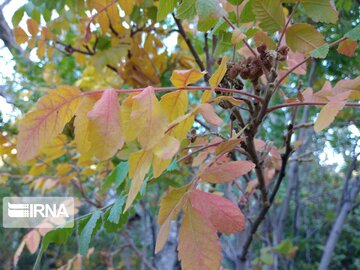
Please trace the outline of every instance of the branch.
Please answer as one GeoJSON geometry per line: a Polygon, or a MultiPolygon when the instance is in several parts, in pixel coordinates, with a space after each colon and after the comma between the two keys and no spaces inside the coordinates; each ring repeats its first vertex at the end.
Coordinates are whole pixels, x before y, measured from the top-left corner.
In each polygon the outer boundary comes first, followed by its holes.
{"type": "MultiPolygon", "coordinates": [[[[204,64],[200,58],[196,50],[191,41],[187,35],[182,25],[182,23],[180,19],[176,18],[174,13],[172,13],[172,15],[178,28],[178,30],[180,34],[184,39],[189,48],[191,53],[195,59],[195,60],[201,71],[206,71],[205,65],[204,64]]],[[[207,81],[210,79],[208,74],[205,74],[205,81],[207,81]]]]}
{"type": "Polygon", "coordinates": [[[143,256],[142,252],[138,249],[134,243],[130,238],[127,232],[123,232],[122,234],[125,240],[129,246],[133,249],[136,254],[146,266],[148,268],[151,270],[157,270],[157,268],[153,267],[151,263],[143,256]]]}
{"type": "Polygon", "coordinates": [[[249,248],[252,242],[254,234],[256,233],[258,228],[265,218],[265,217],[272,205],[274,201],[276,195],[285,176],[287,163],[291,154],[293,150],[291,146],[291,137],[293,133],[293,127],[291,123],[288,128],[288,131],[285,142],[286,149],[285,152],[282,156],[282,163],[280,171],[277,178],[275,186],[270,196],[269,203],[263,205],[262,209],[258,216],[252,225],[251,231],[244,244],[240,258],[241,261],[246,261],[247,256],[249,248]]]}
{"type": "MultiPolygon", "coordinates": [[[[291,107],[303,106],[307,105],[314,106],[322,106],[327,104],[329,103],[323,102],[300,102],[296,103],[282,104],[268,108],[267,112],[269,113],[282,108],[291,107]]],[[[360,103],[347,103],[343,106],[348,107],[360,107],[360,103]]]]}

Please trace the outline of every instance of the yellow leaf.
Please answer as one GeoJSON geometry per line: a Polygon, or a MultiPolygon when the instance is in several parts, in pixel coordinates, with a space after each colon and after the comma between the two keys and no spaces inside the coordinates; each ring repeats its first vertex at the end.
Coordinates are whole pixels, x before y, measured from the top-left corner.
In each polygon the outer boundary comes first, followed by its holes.
{"type": "Polygon", "coordinates": [[[163,247],[168,237],[170,226],[170,221],[176,219],[183,205],[186,200],[185,196],[184,196],[190,185],[186,185],[186,186],[176,189],[171,190],[165,195],[161,202],[158,217],[158,221],[160,228],[157,238],[156,242],[155,253],[158,253],[163,247]]]}
{"type": "Polygon", "coordinates": [[[173,85],[178,88],[183,88],[187,86],[196,82],[202,78],[206,72],[202,72],[195,69],[191,69],[187,70],[174,70],[170,79],[173,85]]]}
{"type": "Polygon", "coordinates": [[[89,96],[85,96],[81,101],[78,108],[76,112],[76,116],[74,122],[75,131],[74,129],[76,146],[78,150],[81,155],[84,155],[88,153],[91,147],[91,145],[89,139],[89,128],[90,120],[87,116],[88,112],[92,109],[96,101],[95,99],[89,96]]]}
{"type": "Polygon", "coordinates": [[[227,70],[227,65],[228,57],[223,57],[220,65],[216,71],[212,76],[209,81],[211,88],[214,89],[217,87],[225,75],[225,74],[227,70]]]}
{"type": "Polygon", "coordinates": [[[187,134],[190,130],[194,122],[195,117],[190,113],[186,115],[185,114],[182,118],[181,116],[177,119],[179,120],[175,120],[168,126],[173,126],[169,132],[168,131],[168,135],[174,136],[174,137],[180,141],[181,141],[185,138],[187,134]]]}
{"type": "Polygon", "coordinates": [[[133,102],[131,116],[131,121],[130,125],[135,125],[138,130],[137,138],[140,144],[144,150],[148,150],[157,144],[161,140],[164,135],[168,125],[166,117],[161,107],[161,106],[154,93],[154,88],[150,86],[145,88],[141,93],[133,97],[133,102]]]}
{"type": "Polygon", "coordinates": [[[129,158],[129,176],[131,180],[131,184],[124,212],[130,207],[137,195],[141,188],[145,177],[150,168],[153,156],[153,154],[149,151],[140,150],[140,151],[131,154],[129,158]]]}
{"type": "Polygon", "coordinates": [[[29,172],[30,176],[31,175],[37,176],[40,175],[45,172],[45,171],[48,166],[46,164],[42,163],[38,164],[34,164],[31,168],[29,172]]]}
{"type": "Polygon", "coordinates": [[[168,93],[161,97],[160,104],[165,114],[170,122],[173,121],[180,116],[185,114],[188,109],[188,93],[185,91],[178,90],[180,91],[177,91],[168,93]]]}
{"type": "Polygon", "coordinates": [[[154,154],[159,158],[162,159],[166,160],[170,159],[176,154],[179,149],[180,145],[180,143],[178,140],[171,136],[167,135],[165,135],[162,139],[153,149],[154,154]]]}
{"type": "Polygon", "coordinates": [[[207,90],[203,92],[201,99],[201,103],[205,103],[209,101],[211,98],[212,94],[212,90],[207,90]]]}
{"type": "Polygon", "coordinates": [[[132,12],[134,5],[134,1],[122,0],[120,0],[119,4],[120,4],[121,9],[123,9],[126,15],[130,16],[132,12]]]}
{"type": "Polygon", "coordinates": [[[15,38],[16,44],[18,44],[18,45],[23,43],[27,41],[29,37],[28,36],[26,33],[21,27],[17,26],[18,27],[14,27],[13,31],[15,38]]]}
{"type": "Polygon", "coordinates": [[[45,50],[45,46],[46,46],[45,42],[46,41],[40,40],[38,42],[37,53],[37,57],[38,55],[39,59],[43,59],[44,58],[45,50]]]}
{"type": "Polygon", "coordinates": [[[171,163],[172,159],[165,160],[161,159],[154,155],[152,163],[153,169],[153,177],[155,178],[159,177],[162,173],[162,172],[166,170],[166,169],[169,165],[171,163]]]}
{"type": "Polygon", "coordinates": [[[309,24],[303,23],[298,23],[300,24],[295,24],[289,27],[286,32],[286,42],[291,49],[294,53],[295,51],[306,54],[320,47],[325,44],[324,40],[324,36],[313,27],[309,24]]]}
{"type": "Polygon", "coordinates": [[[133,97],[136,95],[131,95],[125,99],[122,103],[121,110],[120,109],[121,120],[123,128],[125,140],[127,143],[136,139],[140,131],[140,130],[137,125],[133,124],[132,125],[131,114],[133,103],[133,97]]]}
{"type": "Polygon", "coordinates": [[[39,30],[39,26],[37,22],[34,20],[30,18],[26,21],[27,25],[28,31],[32,36],[33,37],[35,37],[37,34],[39,30]]]}
{"type": "Polygon", "coordinates": [[[188,202],[184,209],[185,212],[183,222],[180,229],[179,236],[179,245],[178,243],[179,258],[181,262],[182,269],[193,270],[205,269],[208,270],[217,270],[220,268],[221,258],[221,249],[216,231],[212,224],[202,215],[197,210],[192,208],[188,202]]]}
{"type": "Polygon", "coordinates": [[[34,110],[26,114],[19,124],[19,132],[17,144],[18,155],[17,156],[20,161],[26,161],[35,157],[41,149],[50,143],[57,135],[61,133],[66,123],[69,122],[74,115],[79,103],[79,97],[81,96],[81,92],[76,88],[68,86],[63,86],[57,90],[53,90],[47,95],[41,98],[36,105],[34,110]]]}
{"type": "Polygon", "coordinates": [[[102,96],[95,104],[92,110],[86,115],[90,118],[89,133],[89,139],[91,146],[91,152],[100,160],[105,160],[111,158],[124,144],[124,139],[120,119],[120,107],[116,91],[113,89],[109,89],[104,91],[102,96]]]}

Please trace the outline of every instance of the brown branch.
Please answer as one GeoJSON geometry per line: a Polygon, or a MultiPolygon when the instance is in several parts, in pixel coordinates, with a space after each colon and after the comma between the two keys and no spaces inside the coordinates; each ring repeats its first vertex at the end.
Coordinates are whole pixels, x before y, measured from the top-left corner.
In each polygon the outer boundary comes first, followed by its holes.
{"type": "Polygon", "coordinates": [[[272,192],[270,196],[269,203],[262,206],[262,209],[258,216],[252,225],[250,233],[247,238],[243,246],[242,251],[240,258],[241,261],[246,261],[249,248],[252,242],[254,234],[256,233],[258,228],[265,218],[265,217],[272,205],[282,182],[285,176],[287,163],[291,154],[293,150],[291,146],[291,137],[293,133],[293,127],[291,123],[288,127],[288,131],[285,142],[286,149],[284,154],[282,156],[282,165],[272,192]]]}
{"type": "Polygon", "coordinates": [[[151,270],[157,270],[144,256],[140,250],[139,250],[131,239],[127,232],[123,232],[122,234],[125,240],[129,246],[133,249],[136,254],[141,260],[145,266],[151,270]]]}
{"type": "MultiPolygon", "coordinates": [[[[206,71],[205,65],[204,64],[200,58],[199,55],[196,50],[188,36],[183,28],[181,20],[177,18],[176,17],[174,13],[172,13],[172,15],[178,28],[178,30],[180,34],[184,39],[189,49],[201,71],[206,71]]],[[[208,74],[205,74],[205,81],[207,81],[210,79],[208,74]]]]}

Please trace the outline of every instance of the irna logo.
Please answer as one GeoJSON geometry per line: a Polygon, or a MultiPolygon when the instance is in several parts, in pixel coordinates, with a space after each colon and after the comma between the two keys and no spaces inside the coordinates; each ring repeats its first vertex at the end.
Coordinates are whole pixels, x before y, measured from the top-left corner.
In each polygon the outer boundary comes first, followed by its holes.
{"type": "Polygon", "coordinates": [[[3,226],[6,228],[53,228],[59,226],[68,226],[72,228],[74,216],[77,210],[74,205],[74,199],[71,197],[5,197],[3,200],[3,226]]]}
{"type": "Polygon", "coordinates": [[[8,216],[11,218],[23,218],[27,217],[34,218],[40,217],[44,218],[49,217],[64,217],[68,218],[70,216],[69,215],[64,204],[56,205],[58,204],[13,204],[9,202],[8,203],[8,216]]]}

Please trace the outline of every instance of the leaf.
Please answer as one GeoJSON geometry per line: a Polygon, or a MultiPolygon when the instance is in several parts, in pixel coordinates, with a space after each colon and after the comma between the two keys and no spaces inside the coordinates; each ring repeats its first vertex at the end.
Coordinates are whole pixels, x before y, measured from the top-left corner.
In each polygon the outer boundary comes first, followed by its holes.
{"type": "Polygon", "coordinates": [[[233,5],[240,5],[243,1],[244,0],[226,0],[233,5]]]}
{"type": "Polygon", "coordinates": [[[233,161],[225,163],[218,165],[214,165],[206,169],[200,176],[203,181],[211,183],[223,183],[230,182],[252,170],[256,166],[252,162],[240,160],[242,161],[233,161]]]}
{"type": "Polygon", "coordinates": [[[124,212],[129,208],[135,199],[139,191],[140,191],[146,174],[149,170],[152,162],[153,154],[149,151],[140,150],[140,151],[131,154],[129,158],[129,176],[131,180],[131,184],[124,212]]]}
{"type": "Polygon", "coordinates": [[[310,56],[314,58],[318,58],[322,59],[326,57],[329,51],[329,46],[326,42],[325,44],[318,48],[310,52],[310,56]]]}
{"type": "Polygon", "coordinates": [[[12,17],[12,22],[13,26],[18,26],[18,25],[22,19],[24,14],[25,10],[24,6],[23,6],[16,11],[15,12],[12,17]]]}
{"type": "Polygon", "coordinates": [[[189,197],[192,207],[202,214],[205,218],[209,220],[214,227],[220,232],[228,234],[238,232],[244,230],[246,221],[244,216],[236,204],[225,198],[212,194],[198,190],[195,190],[190,193],[189,197]]]}
{"type": "Polygon", "coordinates": [[[221,249],[215,228],[213,226],[208,220],[195,209],[194,210],[189,204],[185,209],[184,217],[179,234],[179,242],[178,246],[179,258],[181,262],[182,269],[191,270],[217,270],[220,268],[221,258],[221,249]]]}
{"type": "Polygon", "coordinates": [[[226,101],[230,103],[235,106],[237,106],[243,103],[243,101],[238,99],[233,98],[235,97],[229,96],[219,96],[215,98],[211,101],[217,104],[221,103],[220,102],[225,100],[226,101]]]}
{"type": "Polygon", "coordinates": [[[245,5],[242,11],[241,10],[240,18],[239,22],[242,23],[246,23],[255,21],[255,15],[252,10],[252,8],[253,0],[249,0],[245,5]]]}
{"type": "Polygon", "coordinates": [[[346,32],[345,37],[350,38],[350,39],[360,41],[360,24],[358,24],[358,25],[347,33],[346,32]]]}
{"type": "Polygon", "coordinates": [[[110,213],[108,217],[108,221],[109,221],[115,224],[118,224],[121,216],[123,207],[125,202],[125,200],[123,196],[120,196],[115,202],[113,206],[111,208],[110,213]]]}
{"type": "Polygon", "coordinates": [[[90,119],[89,127],[90,129],[89,136],[89,140],[91,144],[91,152],[100,160],[105,160],[111,158],[124,144],[124,138],[120,121],[120,106],[117,97],[117,92],[113,89],[109,89],[104,91],[100,99],[95,104],[92,110],[87,114],[90,119]]]}
{"type": "Polygon", "coordinates": [[[16,44],[18,44],[18,45],[26,42],[28,39],[29,38],[25,31],[22,28],[18,26],[16,27],[14,27],[13,31],[15,38],[16,44]]]}
{"type": "Polygon", "coordinates": [[[160,0],[157,15],[157,21],[159,21],[163,20],[166,16],[174,10],[177,4],[178,0],[160,0]]]}
{"type": "Polygon", "coordinates": [[[327,127],[334,121],[335,117],[344,106],[351,92],[352,91],[347,91],[330,98],[329,101],[321,110],[318,117],[315,122],[314,128],[315,132],[319,132],[326,128],[327,127]]]}
{"type": "Polygon", "coordinates": [[[178,140],[171,136],[167,135],[165,135],[159,143],[154,147],[153,152],[158,158],[165,160],[172,159],[174,155],[178,152],[180,146],[180,142],[178,140]]]}
{"type": "Polygon", "coordinates": [[[90,218],[81,232],[79,240],[79,251],[82,256],[86,256],[89,246],[91,238],[96,232],[99,228],[99,226],[101,222],[101,213],[103,213],[99,210],[93,213],[90,218]]]}
{"type": "Polygon", "coordinates": [[[126,142],[130,142],[136,139],[138,135],[140,130],[138,126],[133,124],[133,122],[131,118],[131,114],[133,105],[133,97],[136,95],[135,94],[128,96],[124,101],[123,99],[120,109],[121,122],[122,124],[124,136],[126,142]]]}
{"type": "Polygon", "coordinates": [[[277,49],[276,48],[276,45],[274,41],[264,32],[263,32],[260,31],[255,33],[253,38],[256,46],[258,47],[264,44],[266,45],[268,49],[273,50],[277,49]]]}
{"type": "Polygon", "coordinates": [[[22,253],[25,246],[25,241],[21,241],[21,243],[20,244],[15,252],[13,259],[13,263],[14,267],[16,267],[20,257],[22,253]]]}
{"type": "Polygon", "coordinates": [[[332,5],[330,0],[302,0],[301,3],[303,6],[307,15],[316,22],[335,23],[337,22],[338,18],[338,13],[333,5],[332,5]]]}
{"type": "Polygon", "coordinates": [[[276,31],[280,30],[284,27],[285,23],[285,17],[282,6],[279,0],[253,0],[252,5],[252,10],[255,15],[256,20],[260,22],[259,26],[265,31],[269,33],[273,33],[276,31]]]}
{"type": "Polygon", "coordinates": [[[240,143],[241,139],[233,139],[233,138],[219,144],[217,147],[215,152],[217,156],[231,151],[240,143]]]}
{"type": "Polygon", "coordinates": [[[185,114],[188,109],[188,95],[186,91],[185,91],[177,90],[179,91],[170,92],[161,97],[160,104],[164,113],[167,117],[170,122],[174,121],[174,120],[180,116],[185,114]]]}
{"type": "Polygon", "coordinates": [[[196,83],[199,80],[203,77],[206,72],[202,72],[198,70],[193,68],[194,69],[184,70],[174,70],[170,79],[173,85],[178,88],[184,88],[190,84],[196,83]]]}
{"type": "Polygon", "coordinates": [[[164,114],[160,104],[156,97],[154,93],[154,88],[150,86],[145,88],[141,93],[133,97],[133,102],[131,115],[131,119],[132,123],[136,123],[136,126],[138,130],[138,134],[137,137],[139,142],[144,150],[149,150],[159,142],[162,138],[167,128],[167,120],[164,114]]]}
{"type": "Polygon", "coordinates": [[[350,79],[342,80],[338,81],[332,90],[333,93],[337,94],[348,91],[351,91],[350,98],[354,100],[360,100],[360,76],[359,76],[352,80],[350,79]]]}
{"type": "Polygon", "coordinates": [[[154,155],[152,163],[153,169],[153,177],[156,178],[160,176],[167,168],[171,162],[173,160],[171,159],[166,160],[162,159],[161,159],[154,155]]]}
{"type": "Polygon", "coordinates": [[[209,81],[210,87],[211,85],[212,90],[216,88],[218,86],[225,75],[227,70],[227,65],[228,57],[224,56],[221,61],[221,63],[217,70],[216,71],[211,77],[209,81]]]}
{"type": "Polygon", "coordinates": [[[45,252],[48,247],[50,243],[54,243],[58,245],[63,244],[67,241],[68,237],[72,234],[73,228],[65,227],[60,227],[48,232],[47,232],[43,238],[41,247],[38,253],[33,269],[38,269],[38,268],[40,264],[43,253],[45,252]]]}
{"type": "Polygon", "coordinates": [[[112,183],[116,183],[115,184],[116,189],[118,187],[123,183],[125,179],[128,174],[129,169],[129,165],[127,161],[125,162],[120,162],[116,167],[106,179],[103,184],[101,188],[102,191],[104,191],[108,189],[111,185],[112,183]]]}
{"type": "Polygon", "coordinates": [[[84,155],[88,153],[91,147],[91,144],[89,140],[89,135],[90,137],[89,131],[90,119],[86,116],[89,112],[94,106],[96,100],[90,96],[86,96],[82,98],[75,114],[76,116],[74,121],[74,125],[75,129],[74,128],[76,146],[81,155],[84,155]]]}
{"type": "Polygon", "coordinates": [[[25,22],[27,23],[27,27],[28,31],[32,36],[33,37],[35,37],[37,34],[39,30],[39,26],[37,22],[34,20],[30,18],[25,22]]]}
{"type": "Polygon", "coordinates": [[[339,43],[339,45],[337,49],[337,52],[350,57],[353,56],[357,47],[357,41],[349,39],[347,39],[339,43]]]}
{"type": "Polygon", "coordinates": [[[196,13],[196,8],[195,1],[197,0],[183,0],[179,6],[176,11],[176,16],[177,18],[185,20],[186,19],[191,19],[195,17],[196,13]]]}
{"type": "Polygon", "coordinates": [[[185,202],[184,196],[188,189],[190,185],[186,185],[178,189],[173,189],[166,194],[161,201],[160,206],[158,217],[158,221],[160,228],[157,238],[156,242],[155,253],[157,253],[161,251],[167,240],[170,228],[170,222],[176,219],[181,209],[185,202]]]}
{"type": "Polygon", "coordinates": [[[39,246],[41,238],[40,234],[39,233],[36,229],[32,229],[24,238],[24,240],[31,254],[34,254],[37,250],[39,246]]]}
{"type": "Polygon", "coordinates": [[[63,86],[57,90],[53,90],[47,95],[41,98],[36,105],[34,110],[26,114],[19,124],[19,132],[17,146],[18,155],[17,156],[20,161],[26,161],[35,157],[41,149],[51,142],[57,135],[61,133],[66,123],[69,122],[74,115],[79,103],[79,99],[81,92],[76,88],[68,86],[63,86]]]}
{"type": "Polygon", "coordinates": [[[325,44],[323,36],[315,29],[311,25],[303,23],[298,23],[300,24],[295,24],[289,27],[286,32],[286,44],[290,47],[292,51],[297,51],[306,54],[320,47],[325,44]]]}
{"type": "Polygon", "coordinates": [[[217,0],[196,0],[196,8],[199,19],[197,27],[199,31],[206,31],[212,28],[217,22],[219,18],[226,15],[226,13],[222,7],[217,0]]]}
{"type": "Polygon", "coordinates": [[[218,126],[222,124],[223,122],[223,120],[215,113],[214,109],[211,105],[207,103],[203,103],[198,106],[198,110],[199,109],[201,114],[207,122],[208,122],[213,125],[218,126]]]}

